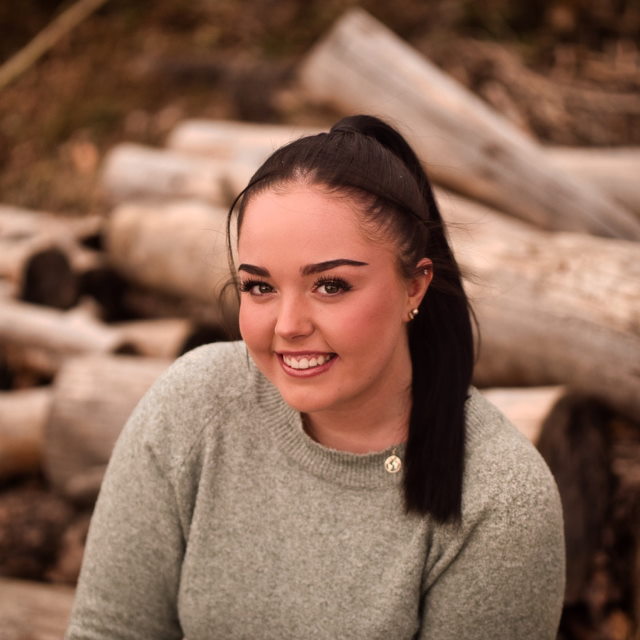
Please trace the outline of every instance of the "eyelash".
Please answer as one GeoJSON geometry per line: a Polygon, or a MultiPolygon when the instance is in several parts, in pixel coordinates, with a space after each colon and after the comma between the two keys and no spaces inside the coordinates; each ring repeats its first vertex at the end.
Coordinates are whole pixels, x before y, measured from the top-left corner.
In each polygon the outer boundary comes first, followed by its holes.
{"type": "MultiPolygon", "coordinates": [[[[314,283],[312,291],[317,291],[320,287],[335,286],[338,290],[333,293],[325,293],[324,295],[331,297],[350,291],[353,287],[342,278],[330,277],[319,277],[314,283]]],[[[239,287],[240,293],[249,293],[256,296],[266,295],[274,290],[267,282],[256,280],[248,279],[250,280],[242,280],[239,287]],[[268,287],[271,291],[258,293],[253,293],[252,288],[262,286],[268,287]]]]}
{"type": "Polygon", "coordinates": [[[323,286],[331,285],[336,287],[340,290],[334,293],[328,293],[324,295],[333,296],[347,292],[352,289],[351,285],[341,278],[331,277],[325,276],[327,277],[321,277],[317,279],[313,286],[314,291],[323,286]]]}
{"type": "Polygon", "coordinates": [[[266,295],[263,293],[252,293],[252,290],[254,287],[263,285],[272,288],[269,284],[263,281],[255,280],[242,280],[240,283],[239,289],[241,293],[249,293],[253,295],[266,295]]]}

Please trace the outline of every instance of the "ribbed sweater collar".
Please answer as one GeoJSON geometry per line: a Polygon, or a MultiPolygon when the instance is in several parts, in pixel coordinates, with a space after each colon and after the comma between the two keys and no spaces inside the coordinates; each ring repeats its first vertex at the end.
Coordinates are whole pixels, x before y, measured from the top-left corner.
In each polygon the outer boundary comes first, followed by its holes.
{"type": "MultiPolygon", "coordinates": [[[[384,461],[392,453],[393,447],[380,452],[364,454],[356,454],[327,448],[313,440],[304,430],[300,413],[285,403],[277,389],[257,371],[258,379],[258,395],[257,400],[261,415],[270,431],[279,450],[304,470],[330,483],[353,488],[395,488],[402,482],[403,472],[392,474],[387,472],[384,467],[384,461]]],[[[406,447],[402,444],[395,448],[398,456],[402,459],[406,447]]]]}

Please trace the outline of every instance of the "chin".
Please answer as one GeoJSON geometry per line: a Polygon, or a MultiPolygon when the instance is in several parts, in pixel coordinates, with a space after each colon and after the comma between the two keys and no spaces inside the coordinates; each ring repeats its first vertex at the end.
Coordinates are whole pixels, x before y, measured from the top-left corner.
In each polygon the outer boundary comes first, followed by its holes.
{"type": "Polygon", "coordinates": [[[293,390],[284,388],[280,385],[276,385],[285,403],[300,413],[308,414],[330,409],[334,406],[335,402],[328,398],[324,397],[315,390],[311,389],[305,390],[293,390]]]}

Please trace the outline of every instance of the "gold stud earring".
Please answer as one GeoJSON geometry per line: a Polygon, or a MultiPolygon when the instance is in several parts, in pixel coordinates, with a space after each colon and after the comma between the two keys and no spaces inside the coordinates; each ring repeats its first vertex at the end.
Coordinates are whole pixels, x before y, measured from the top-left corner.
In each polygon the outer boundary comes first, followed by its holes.
{"type": "Polygon", "coordinates": [[[419,309],[417,308],[413,308],[415,309],[410,310],[408,316],[409,314],[409,319],[410,321],[414,319],[419,313],[419,309]]]}

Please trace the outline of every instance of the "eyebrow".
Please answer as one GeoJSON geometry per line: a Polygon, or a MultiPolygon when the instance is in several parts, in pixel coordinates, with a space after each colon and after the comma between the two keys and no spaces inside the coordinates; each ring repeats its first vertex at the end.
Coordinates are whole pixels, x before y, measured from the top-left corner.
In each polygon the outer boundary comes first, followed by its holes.
{"type": "Polygon", "coordinates": [[[245,271],[253,275],[265,277],[269,277],[270,275],[269,271],[261,267],[256,266],[248,264],[243,263],[238,266],[238,271],[245,271]]]}
{"type": "Polygon", "coordinates": [[[310,264],[303,267],[301,270],[302,275],[310,275],[315,274],[335,268],[339,266],[368,266],[368,263],[346,259],[335,259],[314,264],[310,264]]]}
{"type": "MultiPolygon", "coordinates": [[[[339,266],[368,266],[368,263],[347,259],[335,259],[318,263],[306,265],[300,269],[302,275],[310,275],[315,274],[335,268],[339,266]]],[[[265,268],[249,264],[243,263],[238,266],[238,271],[244,271],[253,275],[265,277],[270,277],[270,272],[265,268]]]]}

